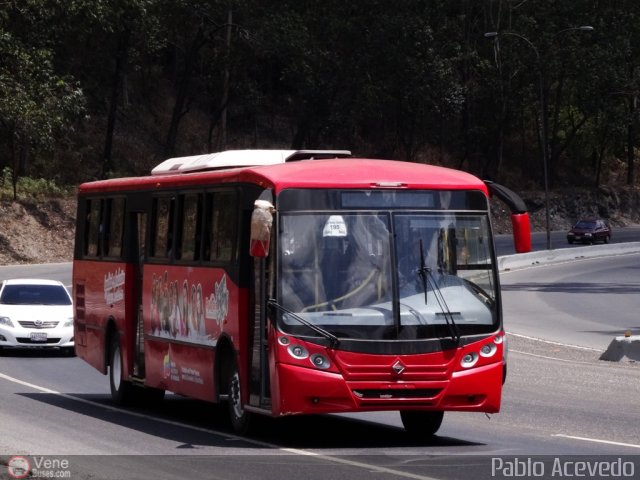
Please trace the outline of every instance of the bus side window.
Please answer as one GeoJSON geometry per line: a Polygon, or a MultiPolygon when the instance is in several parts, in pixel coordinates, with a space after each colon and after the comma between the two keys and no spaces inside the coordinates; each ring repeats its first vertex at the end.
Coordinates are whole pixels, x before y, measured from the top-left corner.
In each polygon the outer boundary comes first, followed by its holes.
{"type": "Polygon", "coordinates": [[[85,233],[84,256],[99,256],[99,248],[101,221],[102,199],[87,199],[87,211],[85,227],[85,233]]]}
{"type": "Polygon", "coordinates": [[[237,230],[237,211],[238,205],[237,192],[228,190],[207,194],[207,215],[205,227],[204,252],[204,260],[214,262],[232,262],[236,258],[237,230]]]}
{"type": "Polygon", "coordinates": [[[113,258],[120,258],[122,253],[122,247],[124,224],[125,198],[122,197],[118,198],[114,198],[106,200],[106,215],[103,223],[108,226],[104,234],[104,240],[103,251],[106,256],[113,258]]]}
{"type": "Polygon", "coordinates": [[[173,207],[175,202],[173,197],[154,197],[153,208],[153,226],[151,250],[151,257],[169,259],[173,245],[173,207]]]}
{"type": "Polygon", "coordinates": [[[176,259],[186,261],[195,261],[199,260],[201,231],[202,194],[187,194],[180,196],[178,222],[178,227],[179,237],[176,250],[176,259]]]}

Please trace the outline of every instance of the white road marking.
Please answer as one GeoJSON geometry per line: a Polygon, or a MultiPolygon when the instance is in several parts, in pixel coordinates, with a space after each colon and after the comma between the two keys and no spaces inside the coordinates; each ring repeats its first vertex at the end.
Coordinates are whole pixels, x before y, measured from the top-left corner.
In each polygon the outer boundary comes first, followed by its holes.
{"type": "MultiPolygon", "coordinates": [[[[224,437],[228,440],[240,441],[286,453],[311,457],[330,462],[368,470],[372,472],[382,473],[415,480],[437,480],[431,477],[401,471],[388,468],[321,454],[309,451],[291,448],[283,448],[275,444],[238,436],[210,429],[199,427],[128,410],[114,406],[105,405],[100,403],[70,395],[61,392],[37,385],[0,373],[0,378],[41,392],[101,408],[135,417],[154,421],[173,426],[190,429],[200,432],[215,434],[224,437]]],[[[255,451],[251,451],[250,455],[255,455],[255,451]]]]}
{"type": "Polygon", "coordinates": [[[532,357],[556,361],[574,364],[593,365],[593,363],[588,362],[584,362],[576,360],[565,359],[554,357],[536,354],[531,353],[512,349],[509,349],[509,353],[519,354],[532,357]]]}
{"type": "Polygon", "coordinates": [[[583,441],[606,444],[610,445],[627,447],[632,448],[636,448],[640,449],[640,445],[636,444],[632,444],[620,442],[610,441],[606,440],[583,437],[574,436],[562,434],[554,434],[551,436],[565,438],[583,441]]]}
{"type": "Polygon", "coordinates": [[[572,348],[582,350],[592,351],[597,352],[602,352],[602,350],[594,348],[574,345],[553,341],[545,340],[539,338],[518,334],[511,332],[506,332],[507,335],[540,342],[548,344],[572,348]]]}

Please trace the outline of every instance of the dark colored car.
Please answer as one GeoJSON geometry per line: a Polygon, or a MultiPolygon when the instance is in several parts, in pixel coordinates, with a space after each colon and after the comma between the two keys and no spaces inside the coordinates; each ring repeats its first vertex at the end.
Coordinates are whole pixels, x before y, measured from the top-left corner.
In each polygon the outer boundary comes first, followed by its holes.
{"type": "Polygon", "coordinates": [[[590,219],[586,220],[579,220],[567,234],[567,240],[569,244],[573,244],[575,242],[579,242],[592,244],[598,242],[608,243],[611,237],[611,229],[609,225],[605,220],[597,219],[590,219]]]}

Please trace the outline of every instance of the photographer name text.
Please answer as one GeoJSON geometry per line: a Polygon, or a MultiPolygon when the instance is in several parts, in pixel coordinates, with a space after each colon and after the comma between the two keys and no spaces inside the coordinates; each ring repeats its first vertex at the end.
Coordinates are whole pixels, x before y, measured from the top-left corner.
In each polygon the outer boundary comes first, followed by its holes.
{"type": "Polygon", "coordinates": [[[635,462],[625,461],[619,458],[611,461],[567,460],[555,458],[552,463],[526,458],[521,459],[516,457],[512,459],[492,458],[491,468],[492,476],[497,477],[510,477],[530,478],[535,477],[558,478],[626,478],[635,476],[635,462]]]}

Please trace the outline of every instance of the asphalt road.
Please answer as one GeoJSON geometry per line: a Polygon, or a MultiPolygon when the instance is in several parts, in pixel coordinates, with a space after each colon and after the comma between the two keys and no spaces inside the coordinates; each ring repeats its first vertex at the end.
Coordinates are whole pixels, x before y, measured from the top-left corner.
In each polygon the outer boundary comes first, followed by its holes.
{"type": "MultiPolygon", "coordinates": [[[[0,460],[22,454],[67,460],[74,478],[93,479],[168,479],[179,478],[280,479],[290,476],[311,480],[377,478],[450,479],[507,477],[504,470],[495,471],[499,461],[517,458],[541,463],[547,479],[557,460],[563,465],[575,459],[633,462],[634,472],[640,472],[640,445],[636,428],[640,423],[640,368],[635,364],[598,361],[599,352],[590,342],[634,321],[633,316],[622,319],[626,312],[636,312],[637,272],[640,256],[585,260],[557,266],[542,266],[501,274],[504,294],[505,325],[509,333],[509,372],[500,415],[448,413],[436,438],[418,441],[404,434],[397,413],[388,413],[265,420],[262,432],[248,440],[231,434],[222,408],[172,395],[156,407],[116,409],[109,400],[108,379],[78,359],[38,352],[4,353],[0,360],[0,460]],[[606,308],[608,316],[598,315],[598,308],[606,308]],[[530,335],[555,342],[531,340],[530,335]],[[585,348],[575,348],[558,343],[577,345],[585,348]]],[[[52,275],[67,275],[54,265],[52,275]]]]}
{"type": "Polygon", "coordinates": [[[72,279],[72,263],[55,263],[53,264],[46,264],[32,265],[18,264],[14,265],[0,266],[0,280],[11,278],[22,278],[26,277],[33,278],[44,278],[61,281],[66,285],[70,286],[72,279]]]}
{"type": "Polygon", "coordinates": [[[506,329],[523,335],[601,350],[605,350],[615,336],[623,335],[627,331],[640,335],[640,254],[629,254],[620,256],[585,259],[539,267],[500,272],[506,329]]]}

